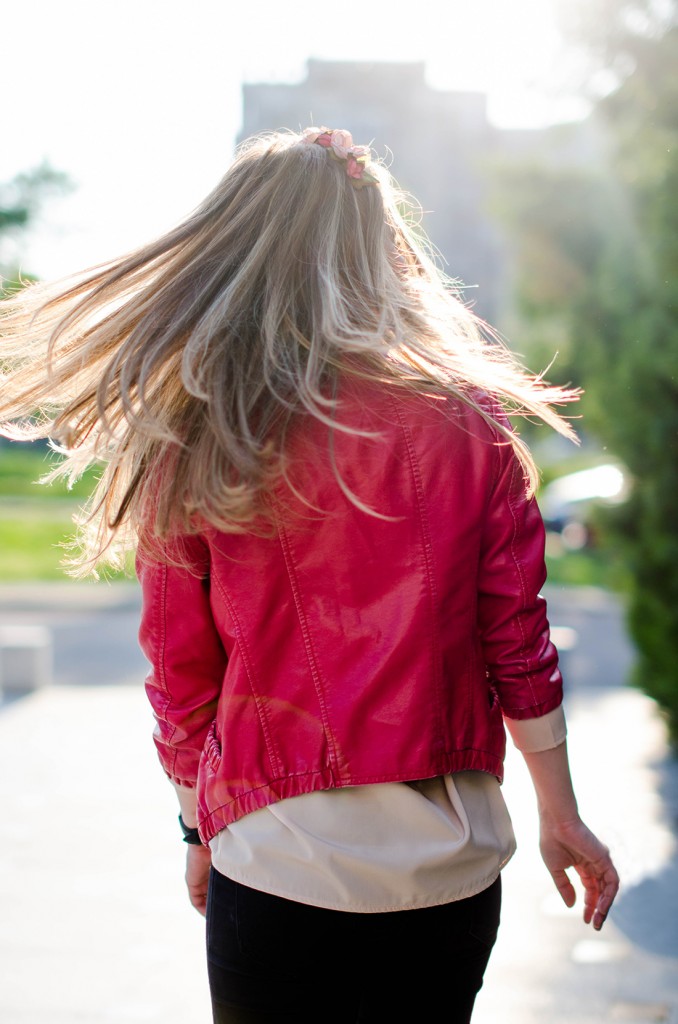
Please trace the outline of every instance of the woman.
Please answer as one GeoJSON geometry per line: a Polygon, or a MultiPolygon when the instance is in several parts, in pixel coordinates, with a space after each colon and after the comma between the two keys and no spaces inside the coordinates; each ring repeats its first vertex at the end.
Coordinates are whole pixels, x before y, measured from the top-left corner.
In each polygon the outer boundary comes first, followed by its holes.
{"type": "Polygon", "coordinates": [[[152,667],[147,680],[160,759],[179,796],[190,900],[207,918],[208,964],[215,1021],[387,1021],[411,1018],[469,1022],[499,925],[501,871],[516,847],[501,789],[505,723],[524,755],[539,801],[542,855],[567,906],[576,899],[565,869],[574,867],[584,885],[584,921],[601,928],[619,885],[608,851],[579,818],[568,767],[561,682],[543,600],[543,528],[533,494],[537,470],[507,415],[538,417],[567,436],[571,428],[551,407],[577,397],[529,376],[458,299],[400,213],[404,204],[385,169],[345,131],[315,128],[249,139],[218,186],[190,218],[156,243],[53,290],[28,288],[3,304],[4,418],[41,414],[6,433],[58,438],[68,474],[100,462],[106,466],[83,523],[84,568],[118,557],[132,543],[144,599],[140,641],[152,667]]]}

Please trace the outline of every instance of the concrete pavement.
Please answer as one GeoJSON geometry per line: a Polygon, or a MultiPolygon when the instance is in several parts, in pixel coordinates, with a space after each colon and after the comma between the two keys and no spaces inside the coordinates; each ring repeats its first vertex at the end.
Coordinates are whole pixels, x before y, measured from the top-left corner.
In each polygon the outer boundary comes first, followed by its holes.
{"type": "MultiPolygon", "coordinates": [[[[0,588],[0,623],[47,623],[54,634],[55,684],[0,708],[0,1020],[4,1024],[161,1024],[207,1024],[210,1018],[203,953],[203,921],[187,902],[183,889],[183,846],[179,839],[174,795],[157,762],[151,738],[152,720],[141,686],[145,665],[135,645],[138,593],[136,586],[67,584],[0,588]]],[[[600,935],[582,925],[579,906],[571,911],[561,905],[537,853],[535,804],[520,756],[509,749],[505,790],[520,849],[505,871],[503,923],[473,1024],[577,1024],[678,1022],[678,856],[677,851],[678,767],[667,751],[665,730],[651,700],[622,684],[631,655],[616,602],[599,591],[552,590],[549,594],[552,623],[575,630],[579,642],[565,657],[570,753],[583,817],[612,847],[624,884],[613,913],[600,935]]]]}

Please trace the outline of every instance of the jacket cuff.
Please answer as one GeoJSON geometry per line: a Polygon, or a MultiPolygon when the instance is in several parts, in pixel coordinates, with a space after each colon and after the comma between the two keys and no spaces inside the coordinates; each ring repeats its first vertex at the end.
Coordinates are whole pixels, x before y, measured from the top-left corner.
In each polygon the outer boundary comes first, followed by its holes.
{"type": "Polygon", "coordinates": [[[535,753],[550,749],[560,745],[566,739],[567,729],[563,707],[560,705],[541,717],[518,720],[506,717],[504,721],[513,741],[514,746],[523,753],[535,753]]]}

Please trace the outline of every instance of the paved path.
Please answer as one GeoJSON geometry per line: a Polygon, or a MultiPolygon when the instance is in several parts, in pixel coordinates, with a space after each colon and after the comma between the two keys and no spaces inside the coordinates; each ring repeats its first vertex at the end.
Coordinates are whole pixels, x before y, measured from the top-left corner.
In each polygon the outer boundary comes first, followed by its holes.
{"type": "MultiPolygon", "coordinates": [[[[174,796],[158,765],[150,737],[152,722],[140,684],[145,665],[134,644],[139,595],[135,586],[94,587],[66,583],[52,588],[0,588],[0,624],[47,622],[54,634],[56,684],[0,708],[0,1020],[4,1024],[206,1024],[210,1020],[203,955],[203,921],[189,906],[182,891],[183,848],[178,839],[174,796]]],[[[552,623],[577,630],[578,644],[565,655],[570,752],[583,815],[611,844],[623,877],[623,891],[603,933],[595,934],[581,923],[579,907],[569,911],[560,904],[537,852],[534,801],[520,757],[509,749],[505,790],[520,848],[505,871],[503,924],[473,1024],[602,1024],[608,1022],[678,1021],[678,856],[676,850],[678,767],[667,752],[664,728],[651,701],[622,683],[631,657],[616,604],[601,592],[556,590],[549,593],[552,623]]]]}

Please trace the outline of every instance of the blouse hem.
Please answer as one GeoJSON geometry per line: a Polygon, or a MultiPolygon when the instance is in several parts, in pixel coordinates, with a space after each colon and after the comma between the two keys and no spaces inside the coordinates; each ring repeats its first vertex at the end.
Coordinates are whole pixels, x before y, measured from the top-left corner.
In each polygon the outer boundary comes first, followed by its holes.
{"type": "Polygon", "coordinates": [[[259,879],[256,886],[250,885],[245,872],[227,872],[215,867],[217,871],[239,884],[291,901],[326,909],[350,913],[382,913],[431,908],[475,896],[493,884],[516,851],[516,845],[512,843],[512,848],[501,860],[498,866],[488,875],[467,884],[460,889],[456,888],[445,894],[426,896],[396,904],[367,906],[363,903],[353,903],[348,906],[317,898],[286,891],[276,886],[275,889],[262,887],[259,879]]]}

